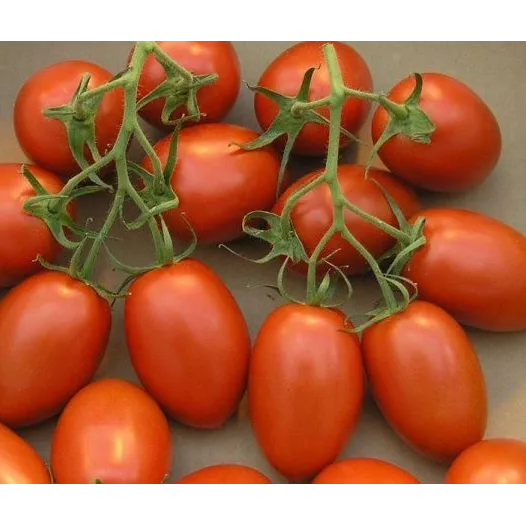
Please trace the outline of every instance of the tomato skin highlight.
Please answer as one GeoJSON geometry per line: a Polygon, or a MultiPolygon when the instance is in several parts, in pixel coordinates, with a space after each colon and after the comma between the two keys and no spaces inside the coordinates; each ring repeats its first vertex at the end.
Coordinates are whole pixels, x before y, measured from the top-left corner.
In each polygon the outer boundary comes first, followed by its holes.
{"type": "Polygon", "coordinates": [[[476,353],[462,327],[440,307],[427,302],[416,300],[406,310],[376,324],[363,332],[362,346],[366,371],[372,393],[382,413],[393,428],[405,442],[426,456],[440,462],[450,461],[466,448],[482,439],[487,424],[487,400],[484,376],[476,353]]]}
{"type": "MultiPolygon", "coordinates": [[[[239,60],[234,47],[231,42],[221,41],[158,41],[161,47],[174,61],[195,75],[201,75],[214,73],[218,74],[218,79],[212,84],[198,89],[197,100],[200,112],[204,114],[200,119],[199,123],[219,122],[226,116],[235,103],[240,90],[241,76],[239,60]]],[[[140,80],[137,100],[146,96],[162,82],[166,79],[166,74],[164,69],[151,54],[145,63],[140,80]]],[[[138,113],[150,124],[160,129],[168,129],[163,123],[161,117],[165,102],[165,98],[160,98],[144,106],[138,113]]],[[[172,121],[180,117],[187,112],[186,106],[173,112],[170,117],[172,121]]],[[[192,124],[189,122],[184,125],[192,124]]]]}
{"type": "Polygon", "coordinates": [[[526,484],[526,443],[513,439],[487,439],[475,444],[463,452],[453,463],[447,473],[445,482],[451,484],[526,484]]]}
{"type": "Polygon", "coordinates": [[[354,334],[343,332],[344,328],[352,328],[342,312],[317,307],[288,304],[274,310],[261,327],[252,353],[249,377],[249,403],[252,425],[259,444],[269,461],[279,472],[292,481],[300,481],[311,478],[335,459],[347,442],[358,421],[364,396],[364,374],[358,339],[354,334]]]}
{"type": "MultiPolygon", "coordinates": [[[[179,139],[177,164],[171,179],[172,187],[180,199],[179,207],[164,214],[168,227],[177,238],[185,240],[191,239],[192,235],[185,218],[192,226],[200,243],[218,243],[230,241],[243,235],[242,224],[244,215],[255,210],[268,210],[275,204],[280,159],[271,147],[250,151],[243,151],[232,143],[246,144],[258,137],[256,133],[240,126],[221,123],[195,126],[181,130],[179,139]]],[[[165,167],[169,153],[170,135],[159,141],[154,147],[165,167]]],[[[142,166],[151,172],[152,166],[150,159],[146,157],[142,166]]]]}
{"type": "Polygon", "coordinates": [[[108,302],[100,297],[91,287],[60,272],[46,271],[29,278],[10,291],[0,302],[0,421],[12,428],[27,426],[41,422],[60,412],[72,396],[91,380],[101,362],[109,338],[111,325],[111,311],[108,302]]]}
{"type": "Polygon", "coordinates": [[[332,464],[325,468],[312,482],[314,484],[418,484],[421,482],[412,475],[398,466],[382,460],[373,458],[350,458],[332,464]]]}
{"type": "MultiPolygon", "coordinates": [[[[419,211],[420,205],[416,194],[408,187],[386,171],[371,168],[367,180],[365,176],[365,167],[358,165],[338,165],[338,179],[344,196],[356,206],[393,226],[399,225],[382,191],[374,181],[380,183],[396,201],[406,216],[410,217],[419,211]]],[[[291,214],[292,223],[309,256],[332,224],[334,215],[332,195],[327,183],[317,187],[301,198],[293,208],[291,214]]],[[[345,213],[346,224],[353,235],[377,258],[394,246],[395,239],[348,210],[345,213]]],[[[359,275],[370,269],[363,257],[338,234],[333,237],[321,254],[323,258],[332,254],[329,260],[336,266],[345,267],[345,272],[350,275],[359,275]]],[[[272,211],[280,216],[287,201],[292,194],[324,172],[322,168],[303,177],[291,185],[282,195],[272,211]]],[[[304,275],[308,268],[304,262],[290,266],[304,275]]],[[[329,265],[320,265],[320,271],[329,270],[329,265]]]]}
{"type": "MultiPolygon", "coordinates": [[[[324,42],[313,42],[307,41],[295,45],[287,49],[270,64],[260,78],[258,85],[270,89],[286,96],[296,96],[302,83],[305,72],[310,68],[315,67],[309,94],[309,100],[317,100],[330,95],[331,91],[330,80],[322,49],[324,42]]],[[[332,42],[336,50],[345,86],[364,91],[372,91],[373,85],[371,74],[367,64],[361,55],[353,47],[341,42],[332,42]]],[[[312,156],[324,155],[327,151],[329,132],[328,126],[308,122],[303,128],[296,140],[292,151],[297,154],[312,156]]],[[[371,104],[363,99],[348,98],[344,104],[342,115],[342,128],[354,134],[359,130],[366,120],[371,104]]],[[[257,119],[262,129],[267,130],[277,115],[278,109],[276,103],[262,95],[255,93],[254,106],[257,119]]],[[[329,119],[328,108],[324,107],[315,110],[321,115],[329,119]]],[[[350,140],[342,136],[340,142],[341,147],[348,145],[350,140]]],[[[284,146],[284,139],[278,139],[277,144],[284,146]]]]}
{"type": "Polygon", "coordinates": [[[181,484],[272,484],[271,480],[256,469],[246,466],[234,464],[223,464],[210,466],[200,469],[181,478],[174,483],[181,484]]]}
{"type": "Polygon", "coordinates": [[[426,219],[424,231],[427,241],[426,245],[415,253],[403,271],[403,275],[418,284],[419,298],[435,303],[445,309],[460,323],[489,331],[520,331],[526,328],[526,237],[506,224],[474,211],[441,208],[426,210],[417,215],[426,219]]]}
{"type": "MultiPolygon", "coordinates": [[[[14,125],[17,138],[25,154],[39,166],[63,177],[69,177],[80,170],[69,148],[66,129],[62,121],[44,116],[44,110],[70,103],[83,75],[87,72],[91,77],[88,88],[94,88],[106,83],[113,77],[112,73],[93,63],[76,60],[55,63],[40,70],[26,80],[19,93],[14,106],[14,125]]],[[[114,90],[105,94],[96,117],[96,140],[101,156],[114,145],[122,122],[124,103],[123,90],[114,90]]]]}
{"type": "Polygon", "coordinates": [[[234,413],[244,393],[246,386],[251,345],[247,324],[235,299],[221,279],[206,265],[196,260],[189,259],[149,272],[134,280],[125,304],[125,318],[126,338],[133,365],[143,385],[169,414],[178,421],[199,428],[218,428],[234,413]]]}
{"type": "Polygon", "coordinates": [[[52,439],[51,454],[51,464],[55,481],[60,484],[88,484],[98,480],[106,484],[160,484],[170,472],[172,464],[172,442],[170,429],[166,418],[157,404],[142,388],[121,379],[102,379],[85,387],[73,397],[60,417],[52,439]]]}
{"type": "MultiPolygon", "coordinates": [[[[430,144],[421,144],[413,141],[408,137],[400,135],[393,137],[380,148],[379,156],[388,169],[407,182],[423,189],[440,192],[462,192],[477,186],[489,176],[499,159],[501,151],[501,135],[498,123],[491,110],[479,96],[463,83],[447,75],[436,73],[423,73],[423,88],[420,106],[437,127],[432,135],[430,144]]],[[[415,84],[414,76],[404,79],[390,90],[388,98],[398,103],[404,102],[413,91],[415,84]]],[[[372,118],[372,139],[375,144],[388,124],[388,113],[380,105],[372,118]]]]}
{"type": "Polygon", "coordinates": [[[44,462],[33,447],[29,443],[5,426],[0,423],[0,484],[47,484],[51,483],[50,474],[44,462]]]}

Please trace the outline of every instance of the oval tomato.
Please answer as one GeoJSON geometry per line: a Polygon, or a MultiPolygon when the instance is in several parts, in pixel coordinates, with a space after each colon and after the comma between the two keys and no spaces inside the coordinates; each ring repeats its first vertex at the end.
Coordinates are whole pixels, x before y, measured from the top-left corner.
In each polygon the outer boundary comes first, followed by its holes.
{"type": "Polygon", "coordinates": [[[289,480],[298,481],[311,478],[335,459],[347,442],[359,418],[364,394],[364,375],[358,339],[355,335],[343,331],[352,328],[342,312],[311,306],[287,304],[274,311],[263,324],[257,338],[251,359],[249,378],[249,404],[252,423],[257,440],[270,463],[289,480]]]}
{"type": "MultiPolygon", "coordinates": [[[[200,242],[207,243],[217,243],[230,241],[243,235],[242,220],[247,213],[256,210],[268,210],[275,204],[280,161],[274,150],[270,147],[252,151],[243,151],[232,143],[244,144],[254,140],[258,135],[254,132],[242,127],[229,124],[206,124],[183,129],[179,138],[177,164],[171,179],[172,187],[180,199],[180,207],[165,214],[166,223],[175,236],[181,239],[191,239],[192,235],[184,218],[191,224],[200,242]]],[[[155,149],[164,166],[168,158],[171,136],[166,136],[155,145],[155,149]]],[[[151,172],[152,168],[150,159],[146,158],[142,165],[151,172]]]]}
{"type": "MultiPolygon", "coordinates": [[[[22,173],[22,164],[18,163],[0,164],[0,233],[1,242],[0,247],[0,288],[11,287],[26,277],[41,270],[41,265],[35,260],[38,255],[51,262],[57,258],[62,249],[49,230],[46,224],[41,220],[24,211],[23,206],[28,199],[35,196],[35,192],[22,173]]],[[[63,182],[55,175],[39,167],[27,165],[31,172],[45,189],[52,193],[59,193],[63,187],[63,182]]],[[[74,214],[74,207],[72,202],[70,212],[74,214]]]]}
{"type": "Polygon", "coordinates": [[[101,361],[109,338],[111,325],[111,311],[108,302],[99,296],[91,287],[60,272],[46,271],[29,278],[10,291],[0,302],[0,422],[12,427],[26,426],[40,422],[58,413],[75,393],[91,380],[101,361]]]}
{"type": "MultiPolygon", "coordinates": [[[[414,192],[384,170],[371,169],[366,179],[365,174],[365,167],[358,165],[340,165],[338,169],[338,179],[344,196],[351,202],[366,212],[393,226],[399,225],[382,191],[375,181],[381,184],[396,201],[406,216],[410,217],[420,209],[418,200],[414,192]]],[[[297,233],[309,257],[332,224],[334,215],[332,195],[326,183],[315,188],[300,199],[291,211],[291,219],[297,233]]],[[[350,211],[346,210],[345,215],[346,225],[359,242],[377,258],[389,250],[395,243],[395,239],[350,211]]],[[[329,259],[335,266],[344,267],[349,275],[361,274],[370,268],[364,258],[346,241],[339,235],[334,235],[322,253],[322,258],[333,254],[329,259]]],[[[291,185],[279,199],[272,211],[277,214],[281,214],[288,199],[295,192],[323,173],[323,169],[306,175],[291,185]]],[[[307,270],[307,265],[302,262],[292,267],[304,274],[307,270]]],[[[328,267],[319,265],[322,270],[328,267]]]]}
{"type": "Polygon", "coordinates": [[[340,461],[330,465],[321,472],[312,482],[315,484],[416,484],[420,483],[415,477],[406,471],[395,465],[379,459],[371,458],[353,458],[340,461]]]}
{"type": "Polygon", "coordinates": [[[410,445],[423,454],[438,461],[450,461],[466,448],[482,439],[486,428],[487,416],[487,403],[484,377],[478,358],[467,336],[460,325],[441,308],[425,301],[414,301],[405,310],[364,330],[362,342],[365,366],[371,390],[380,409],[394,430],[410,445]]]}
{"type": "MultiPolygon", "coordinates": [[[[379,155],[387,168],[410,184],[429,190],[447,192],[458,192],[470,189],[482,182],[492,171],[499,159],[501,151],[501,134],[496,118],[481,98],[463,83],[447,75],[435,73],[424,73],[422,94],[419,105],[437,127],[432,135],[430,144],[423,144],[413,141],[407,136],[398,135],[387,141],[379,150],[379,155]]],[[[412,92],[415,86],[415,78],[411,76],[403,80],[391,89],[388,98],[398,103],[404,102],[412,92]]],[[[387,126],[388,115],[385,109],[379,106],[374,115],[372,122],[372,141],[376,143],[387,126]]]]}
{"type": "Polygon", "coordinates": [[[50,474],[44,462],[33,447],[19,436],[4,425],[0,424],[0,484],[46,484],[51,483],[50,474]]]}
{"type": "Polygon", "coordinates": [[[264,475],[257,470],[251,467],[233,464],[223,464],[219,465],[209,466],[196,471],[179,479],[176,483],[181,484],[268,484],[272,483],[269,478],[264,475]]]}
{"type": "Polygon", "coordinates": [[[143,385],[171,416],[186,424],[203,428],[216,428],[221,426],[235,411],[245,390],[251,345],[249,332],[242,313],[233,296],[219,277],[207,266],[196,260],[187,259],[176,264],[151,271],[137,278],[131,286],[125,305],[125,317],[126,337],[133,365],[143,385]]]}
{"type": "MultiPolygon", "coordinates": [[[[200,111],[203,115],[200,120],[201,123],[221,121],[235,104],[240,88],[240,64],[235,50],[231,42],[223,41],[159,41],[159,45],[174,61],[195,75],[202,75],[214,73],[218,74],[218,78],[213,84],[200,88],[197,93],[197,101],[200,111]]],[[[167,78],[164,69],[151,54],[144,65],[141,75],[138,92],[138,100],[146,96],[167,78]]],[[[161,119],[162,110],[165,104],[165,98],[160,98],[144,106],[139,113],[147,122],[161,129],[166,128],[161,119]]],[[[181,117],[186,108],[182,108],[173,112],[170,117],[171,120],[181,117]]]]}
{"type": "Polygon", "coordinates": [[[413,255],[403,272],[405,276],[417,284],[420,298],[435,303],[446,310],[461,323],[481,329],[495,331],[516,331],[526,329],[526,237],[509,226],[477,212],[444,208],[427,210],[418,215],[426,219],[424,231],[427,243],[413,255]]]}
{"type": "Polygon", "coordinates": [[[162,483],[169,474],[172,466],[172,443],[170,429],[166,418],[154,400],[140,387],[120,379],[103,379],[86,386],[71,399],[58,421],[52,440],[51,465],[55,481],[60,484],[101,482],[108,484],[125,484],[140,483],[145,484],[162,483]]]}
{"type": "MultiPolygon", "coordinates": [[[[46,117],[43,113],[46,109],[67,104],[72,100],[82,77],[86,73],[90,74],[89,88],[95,88],[109,81],[113,75],[102,67],[89,62],[73,60],[56,63],[38,71],[25,82],[17,96],[14,109],[14,125],[17,138],[25,154],[38,165],[62,176],[70,176],[78,172],[79,168],[69,148],[65,124],[59,120],[46,117]]],[[[114,90],[105,94],[99,107],[95,123],[96,127],[96,141],[101,155],[113,147],[119,131],[123,114],[123,90],[114,90]]]]}
{"type": "Polygon", "coordinates": [[[446,476],[446,483],[455,484],[526,484],[526,443],[512,439],[488,439],[475,444],[466,450],[453,462],[446,476]]]}

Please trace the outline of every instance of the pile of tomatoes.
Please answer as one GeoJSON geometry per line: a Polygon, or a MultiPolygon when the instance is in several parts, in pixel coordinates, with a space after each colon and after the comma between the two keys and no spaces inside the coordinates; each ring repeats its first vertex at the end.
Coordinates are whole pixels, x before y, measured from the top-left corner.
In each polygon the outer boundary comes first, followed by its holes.
{"type": "MultiPolygon", "coordinates": [[[[478,357],[462,325],[498,332],[526,330],[526,236],[506,225],[477,212],[445,208],[422,210],[417,191],[454,192],[469,190],[489,176],[502,153],[499,125],[488,106],[464,83],[443,74],[425,73],[419,106],[436,126],[429,143],[398,133],[378,149],[386,170],[341,163],[337,176],[343,193],[350,202],[386,224],[399,228],[401,220],[381,188],[388,190],[409,226],[423,217],[425,242],[402,268],[400,277],[417,288],[418,296],[403,309],[357,334],[350,319],[340,309],[291,302],[274,309],[252,343],[245,318],[233,294],[207,263],[188,257],[135,276],[124,298],[124,327],[127,349],[141,386],[114,377],[91,381],[103,360],[112,327],[112,304],[90,283],[62,271],[43,269],[36,256],[53,263],[63,250],[46,223],[24,210],[24,203],[36,194],[20,163],[0,164],[0,287],[11,288],[0,301],[0,483],[161,483],[169,481],[173,461],[177,462],[168,419],[206,431],[221,428],[235,413],[246,392],[253,432],[270,465],[291,482],[334,483],[419,483],[412,474],[379,458],[338,459],[358,424],[367,387],[384,416],[407,445],[433,461],[450,464],[446,483],[526,483],[526,443],[510,438],[484,440],[488,415],[485,379],[478,357]],[[15,431],[58,416],[48,465],[15,431]]],[[[243,149],[261,135],[244,127],[220,122],[234,105],[240,89],[240,63],[230,42],[159,42],[166,54],[194,75],[218,74],[217,81],[198,90],[197,99],[202,117],[198,124],[188,122],[179,133],[177,159],[170,180],[180,205],[162,216],[173,237],[184,242],[195,235],[199,243],[222,244],[243,237],[243,217],[256,210],[281,214],[289,197],[319,175],[319,170],[292,182],[287,174],[281,196],[278,187],[283,137],[260,149],[243,149]]],[[[66,61],[43,68],[22,85],[14,106],[14,128],[35,179],[47,192],[56,193],[81,169],[71,152],[64,123],[44,116],[43,111],[70,102],[84,73],[90,74],[90,90],[111,80],[112,73],[85,61],[66,61]]],[[[285,51],[265,69],[258,85],[288,98],[297,95],[307,69],[315,66],[309,100],[319,100],[331,93],[320,42],[303,42],[285,51]]],[[[334,200],[325,184],[305,194],[293,207],[290,219],[307,255],[312,253],[332,223],[334,200]]],[[[105,93],[95,120],[96,146],[101,157],[114,146],[123,120],[124,96],[119,89],[105,93]]],[[[178,483],[270,483],[270,478],[249,466],[221,463],[184,476],[178,483]]],[[[347,210],[344,222],[363,247],[378,260],[397,247],[395,238],[347,210]]],[[[322,269],[337,267],[350,277],[371,270],[363,255],[336,234],[324,249],[322,269]]],[[[346,87],[371,92],[373,78],[364,59],[349,45],[334,43],[346,87]]],[[[324,156],[327,152],[328,128],[320,123],[307,123],[291,148],[295,155],[324,156]]],[[[172,131],[162,118],[162,98],[141,106],[139,116],[166,134],[152,147],[164,168],[168,162],[172,131]]],[[[371,105],[365,100],[348,97],[342,111],[342,128],[354,134],[365,124],[371,105]]],[[[151,55],[143,68],[136,100],[145,97],[165,80],[164,68],[151,55]]],[[[274,101],[257,92],[253,103],[262,132],[271,128],[279,110],[274,101]]],[[[388,110],[379,106],[373,115],[371,135],[375,144],[389,125],[388,110]]],[[[415,80],[411,76],[395,85],[387,97],[401,104],[411,96],[415,80]]],[[[153,172],[152,156],[146,156],[141,167],[153,172]]],[[[304,275],[305,261],[290,266],[304,275]]],[[[74,219],[77,205],[72,200],[67,210],[74,219]]],[[[183,109],[176,109],[170,119],[182,117],[183,109]]],[[[316,110],[328,119],[328,108],[316,110]]],[[[341,149],[350,142],[342,136],[341,149]]]]}

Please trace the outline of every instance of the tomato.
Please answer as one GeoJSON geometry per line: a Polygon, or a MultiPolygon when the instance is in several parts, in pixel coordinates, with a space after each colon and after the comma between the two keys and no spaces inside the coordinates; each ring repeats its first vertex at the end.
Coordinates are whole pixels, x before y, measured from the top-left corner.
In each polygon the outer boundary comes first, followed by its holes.
{"type": "MultiPolygon", "coordinates": [[[[200,123],[217,122],[222,120],[232,108],[237,98],[240,87],[240,66],[237,54],[231,42],[223,41],[160,41],[159,45],[174,61],[195,75],[202,75],[216,73],[219,77],[213,84],[200,88],[197,93],[197,100],[200,112],[205,115],[200,118],[200,123]]],[[[145,97],[167,78],[164,69],[158,62],[152,54],[146,61],[141,75],[138,92],[138,99],[145,97]]],[[[165,103],[165,98],[159,98],[148,104],[140,110],[140,115],[149,123],[161,129],[166,128],[162,123],[161,116],[165,103]]],[[[171,120],[179,118],[187,109],[183,107],[173,112],[170,117],[171,120]]]]}
{"type": "Polygon", "coordinates": [[[426,221],[424,232],[428,243],[415,253],[404,270],[403,274],[417,284],[420,298],[433,302],[446,310],[461,323],[481,329],[493,331],[516,331],[526,329],[526,237],[509,226],[494,219],[472,211],[441,208],[427,210],[420,214],[426,221]]]}
{"type": "Polygon", "coordinates": [[[46,271],[29,278],[10,291],[0,302],[0,422],[12,427],[20,427],[38,423],[58,413],[75,393],[91,380],[101,361],[109,338],[111,323],[111,313],[109,303],[100,297],[91,287],[60,272],[46,271]]]}
{"type": "Polygon", "coordinates": [[[526,443],[512,439],[488,439],[477,443],[466,450],[453,462],[446,476],[446,483],[455,484],[526,484],[526,443]]]}
{"type": "MultiPolygon", "coordinates": [[[[422,94],[419,105],[437,127],[432,135],[430,144],[423,144],[412,141],[409,137],[400,135],[391,138],[380,148],[379,155],[388,169],[409,183],[424,189],[443,192],[460,192],[473,188],[489,176],[499,159],[501,151],[501,134],[497,120],[485,102],[465,84],[447,75],[435,73],[424,73],[422,94]]],[[[388,98],[402,104],[409,96],[415,87],[415,78],[411,76],[403,80],[391,89],[388,98]]],[[[372,122],[372,141],[376,143],[387,126],[388,115],[385,109],[379,106],[374,115],[372,122]]]]}
{"type": "MultiPolygon", "coordinates": [[[[17,96],[14,109],[14,125],[17,138],[25,154],[38,165],[66,178],[78,172],[79,168],[69,148],[66,129],[62,121],[44,116],[43,110],[68,104],[72,100],[83,74],[88,73],[91,77],[88,88],[95,88],[111,80],[113,75],[102,67],[89,62],[75,60],[56,63],[38,71],[25,82],[17,96]]],[[[100,105],[96,120],[96,141],[101,155],[113,147],[119,131],[123,114],[123,90],[113,90],[105,95],[100,105]]]]}
{"type": "Polygon", "coordinates": [[[466,448],[482,439],[486,428],[487,416],[487,401],[484,377],[477,355],[461,326],[441,308],[430,303],[416,300],[405,310],[377,323],[364,331],[362,341],[365,366],[371,390],[380,409],[394,430],[410,445],[423,454],[437,461],[450,461],[466,448]]]}
{"type": "Polygon", "coordinates": [[[181,422],[200,428],[216,428],[221,426],[235,411],[245,390],[251,346],[250,337],[245,319],[235,299],[220,278],[206,265],[196,260],[187,259],[176,264],[151,271],[137,278],[131,286],[125,305],[125,318],[126,338],[133,365],[143,385],[170,415],[181,422]]]}
{"type": "Polygon", "coordinates": [[[273,311],[264,323],[257,337],[251,360],[249,378],[249,404],[252,423],[257,440],[270,463],[287,478],[293,481],[309,479],[335,460],[347,442],[359,418],[364,394],[364,375],[359,343],[356,335],[343,331],[352,327],[340,311],[304,305],[287,304],[273,311]]]}
{"type": "Polygon", "coordinates": [[[312,482],[315,484],[416,484],[420,483],[415,477],[406,471],[395,465],[379,459],[371,458],[353,458],[340,461],[330,465],[321,472],[312,482]]]}
{"type": "Polygon", "coordinates": [[[103,379],[86,386],[73,397],[60,417],[52,439],[51,456],[51,465],[55,481],[60,484],[101,482],[108,484],[125,484],[140,483],[145,484],[162,483],[170,472],[172,464],[172,443],[170,429],[166,418],[156,403],[142,388],[121,379],[103,379]]]}
{"type": "MultiPolygon", "coordinates": [[[[275,204],[280,161],[274,150],[269,147],[252,151],[243,151],[232,143],[244,144],[254,140],[258,135],[254,132],[242,127],[229,124],[206,124],[183,129],[179,138],[177,165],[172,175],[171,184],[180,199],[180,207],[165,214],[167,225],[177,238],[190,239],[191,233],[183,217],[191,224],[197,235],[199,241],[205,243],[217,243],[230,241],[242,235],[242,219],[248,213],[255,210],[268,210],[275,204]]],[[[156,144],[155,149],[164,166],[167,162],[171,137],[167,136],[156,144]]],[[[151,172],[152,168],[150,160],[146,158],[142,165],[151,172]]]]}
{"type": "MultiPolygon", "coordinates": [[[[331,89],[330,80],[323,53],[323,42],[306,41],[292,46],[276,58],[267,68],[257,84],[287,96],[296,96],[302,83],[305,72],[311,68],[315,68],[310,89],[309,100],[317,100],[330,95],[331,89]]],[[[337,54],[345,85],[358,90],[371,91],[373,86],[371,74],[366,62],[354,48],[341,42],[332,42],[337,54]]],[[[315,156],[324,155],[327,151],[329,132],[328,126],[309,122],[302,130],[296,140],[292,151],[298,154],[315,156]]],[[[349,98],[344,102],[341,127],[352,133],[356,133],[365,122],[371,104],[363,99],[349,98]]],[[[278,105],[264,95],[256,94],[254,101],[256,117],[263,130],[268,130],[278,113],[278,105]]],[[[315,111],[328,119],[329,113],[327,106],[315,111]]],[[[340,146],[346,146],[350,141],[342,136],[340,146]]],[[[282,140],[277,144],[284,145],[282,140]]]]}
{"type": "MultiPolygon", "coordinates": [[[[30,198],[35,196],[35,192],[22,173],[22,164],[0,164],[0,215],[2,219],[0,223],[0,236],[2,240],[0,247],[0,288],[11,287],[26,277],[41,270],[41,265],[35,260],[38,255],[51,262],[57,258],[61,251],[61,247],[56,241],[44,222],[23,210],[24,203],[30,198]]],[[[36,166],[27,165],[32,173],[44,188],[51,193],[59,193],[63,187],[63,182],[55,175],[36,166]]],[[[74,214],[75,209],[72,203],[70,212],[74,214]]]]}
{"type": "Polygon", "coordinates": [[[0,424],[0,484],[47,484],[51,483],[49,472],[45,464],[33,447],[19,436],[4,425],[0,424]]]}
{"type": "MultiPolygon", "coordinates": [[[[387,172],[381,170],[371,169],[367,179],[365,175],[365,167],[358,165],[340,165],[338,169],[338,178],[342,191],[346,198],[361,209],[394,226],[399,225],[382,191],[374,181],[379,182],[397,202],[406,216],[411,216],[419,210],[419,202],[414,192],[387,172]]],[[[315,188],[300,199],[292,210],[291,219],[297,233],[309,257],[333,222],[333,202],[330,190],[326,183],[315,188]]],[[[352,234],[377,258],[389,250],[396,243],[393,238],[348,210],[345,213],[346,223],[352,234]]],[[[352,275],[363,273],[369,268],[362,256],[346,241],[338,234],[333,237],[322,253],[322,258],[331,254],[330,260],[334,265],[347,268],[346,272],[352,275]]],[[[280,198],[272,211],[277,214],[281,214],[286,203],[292,194],[322,173],[323,168],[303,177],[288,188],[280,198]]],[[[301,263],[293,266],[301,272],[306,272],[308,265],[301,263]]]]}
{"type": "Polygon", "coordinates": [[[270,479],[255,469],[250,467],[233,464],[223,464],[219,465],[209,466],[196,471],[179,479],[176,483],[181,484],[271,484],[270,479]]]}

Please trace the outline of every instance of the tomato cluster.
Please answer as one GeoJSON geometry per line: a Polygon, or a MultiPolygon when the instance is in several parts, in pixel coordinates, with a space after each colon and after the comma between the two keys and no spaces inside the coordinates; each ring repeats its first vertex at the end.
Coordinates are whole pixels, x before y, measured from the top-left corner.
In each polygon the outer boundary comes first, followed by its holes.
{"type": "MultiPolygon", "coordinates": [[[[526,483],[526,444],[510,438],[484,440],[488,417],[486,382],[476,351],[462,325],[498,332],[526,330],[526,236],[510,227],[478,212],[447,208],[421,209],[418,191],[458,192],[471,189],[490,175],[501,154],[501,135],[496,118],[481,98],[459,80],[434,72],[404,79],[385,96],[372,94],[372,75],[362,55],[346,44],[334,42],[346,99],[334,102],[334,74],[320,42],[303,42],[285,51],[268,66],[255,89],[254,110],[263,133],[221,122],[235,103],[240,87],[240,63],[230,42],[158,42],[144,62],[135,92],[137,115],[166,133],[133,168],[144,177],[135,195],[145,195],[152,177],[166,176],[177,204],[154,216],[152,231],[161,223],[165,247],[172,249],[170,235],[179,241],[221,245],[251,232],[269,242],[284,266],[307,276],[308,287],[321,281],[316,294],[278,307],[262,322],[254,343],[239,303],[218,274],[205,263],[186,254],[133,273],[124,298],[124,333],[130,359],[142,387],[119,378],[93,380],[103,359],[112,327],[112,305],[104,290],[77,267],[82,250],[76,251],[68,271],[50,266],[72,242],[77,202],[61,193],[85,169],[116,149],[130,118],[124,79],[134,72],[135,51],[130,52],[127,70],[119,77],[89,62],[69,61],[49,66],[30,77],[20,90],[14,108],[15,133],[31,164],[0,164],[0,287],[12,287],[0,301],[0,483],[162,483],[168,480],[176,454],[169,419],[200,429],[217,430],[233,417],[246,391],[253,432],[270,465],[291,482],[334,483],[420,483],[412,474],[379,458],[338,459],[359,423],[365,393],[368,388],[387,422],[409,447],[432,460],[450,465],[446,483],[526,483]],[[406,299],[360,329],[339,306],[325,306],[325,294],[337,279],[379,271],[386,287],[396,284],[406,299]],[[373,116],[370,136],[386,169],[340,163],[329,180],[330,160],[366,122],[372,101],[380,103],[373,116]],[[35,425],[58,415],[48,468],[35,450],[12,430],[35,425]],[[289,154],[329,157],[326,166],[292,182],[284,169],[289,154]],[[67,110],[60,122],[47,111],[72,102],[68,108],[94,137],[75,151],[67,110]],[[82,84],[86,90],[102,89],[95,116],[81,105],[82,84]],[[426,135],[407,133],[419,118],[433,132],[426,135]],[[335,143],[331,126],[335,104],[341,113],[335,143]],[[53,227],[55,220],[66,221],[72,230],[66,235],[53,227]],[[44,203],[44,214],[30,213],[26,203],[44,203]],[[53,196],[65,197],[61,216],[53,196]],[[245,220],[256,211],[265,221],[245,220]],[[198,115],[185,114],[196,104],[198,115]]],[[[249,466],[227,463],[201,469],[178,479],[177,483],[266,484],[271,479],[249,466]]],[[[127,159],[113,156],[108,168],[96,172],[105,180],[116,166],[119,186],[127,159]]]]}

